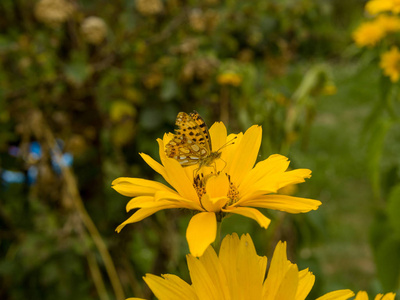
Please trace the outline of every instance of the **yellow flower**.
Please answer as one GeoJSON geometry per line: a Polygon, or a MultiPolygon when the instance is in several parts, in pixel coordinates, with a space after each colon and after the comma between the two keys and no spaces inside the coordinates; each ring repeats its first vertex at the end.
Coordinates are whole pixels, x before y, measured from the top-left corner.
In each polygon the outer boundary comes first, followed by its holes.
{"type": "Polygon", "coordinates": [[[400,12],[400,0],[371,0],[365,5],[365,10],[369,13],[373,15],[386,11],[390,11],[396,14],[400,12]]]}
{"type": "Polygon", "coordinates": [[[366,46],[373,46],[382,39],[385,35],[385,30],[375,22],[373,21],[369,21],[371,22],[366,22],[361,24],[353,33],[353,38],[357,45],[361,47],[366,46]]]}
{"type": "Polygon", "coordinates": [[[238,74],[233,72],[225,72],[227,73],[223,73],[218,76],[217,79],[218,84],[223,85],[229,85],[236,86],[236,87],[240,85],[242,81],[242,77],[238,74]]]}
{"type": "Polygon", "coordinates": [[[129,218],[116,228],[118,232],[127,224],[137,222],[163,209],[178,208],[184,208],[200,212],[192,216],[187,229],[186,236],[191,254],[195,256],[201,256],[207,248],[216,238],[217,220],[221,220],[225,215],[233,213],[254,219],[262,228],[267,228],[270,222],[261,212],[253,207],[271,209],[294,213],[302,213],[317,209],[322,202],[309,199],[276,194],[279,189],[288,185],[300,183],[311,176],[311,171],[307,169],[298,169],[286,171],[289,165],[288,159],[281,155],[275,154],[260,162],[255,165],[261,141],[262,132],[261,127],[255,125],[249,128],[246,132],[228,136],[224,123],[217,122],[209,130],[213,150],[222,148],[220,159],[216,159],[210,167],[205,166],[199,169],[197,164],[184,168],[177,160],[166,157],[165,146],[172,138],[172,134],[166,134],[163,140],[158,139],[161,164],[145,154],[140,154],[147,164],[163,177],[172,188],[160,183],[146,179],[121,177],[113,181],[112,186],[120,194],[134,198],[127,204],[127,211],[139,209],[129,218]],[[222,147],[235,137],[235,143],[222,147]]]}
{"type": "Polygon", "coordinates": [[[384,34],[391,32],[395,32],[400,30],[400,21],[399,17],[395,16],[391,16],[383,14],[377,17],[374,22],[375,22],[378,27],[382,28],[382,30],[386,33],[384,34]]]}
{"type": "MultiPolygon", "coordinates": [[[[346,300],[353,296],[354,296],[354,292],[353,295],[342,293],[342,291],[336,291],[327,294],[317,299],[318,300],[330,300],[334,299],[339,300],[346,300]]],[[[395,294],[393,293],[389,293],[385,294],[378,294],[375,298],[375,300],[394,300],[395,298],[395,294]]],[[[363,291],[359,291],[361,292],[358,292],[354,300],[367,300],[369,299],[367,293],[363,291]]]]}
{"type": "MultiPolygon", "coordinates": [[[[302,300],[306,298],[315,283],[315,276],[306,269],[299,271],[297,265],[292,263],[287,259],[286,250],[286,243],[279,242],[275,249],[267,276],[265,276],[267,267],[267,256],[258,256],[251,238],[248,234],[239,238],[237,234],[232,234],[224,237],[218,257],[212,246],[208,247],[203,256],[198,259],[189,254],[187,259],[192,285],[187,283],[175,275],[166,274],[161,277],[148,274],[143,278],[156,297],[160,300],[174,299],[181,300],[218,300],[225,299],[248,300],[272,300],[276,299],[295,300],[302,300]]],[[[350,297],[355,294],[349,290],[336,291],[338,297],[325,298],[325,300],[335,300],[345,296],[350,297]]]]}
{"type": "Polygon", "coordinates": [[[385,75],[389,77],[391,77],[390,78],[392,82],[396,82],[399,80],[400,74],[400,53],[398,48],[394,46],[389,50],[381,55],[380,66],[383,70],[385,75]]]}

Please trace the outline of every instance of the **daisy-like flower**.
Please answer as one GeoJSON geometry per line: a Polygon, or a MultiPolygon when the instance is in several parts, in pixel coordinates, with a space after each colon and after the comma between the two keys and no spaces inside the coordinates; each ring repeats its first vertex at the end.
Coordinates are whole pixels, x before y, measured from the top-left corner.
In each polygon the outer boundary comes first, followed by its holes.
{"type": "Polygon", "coordinates": [[[261,127],[255,125],[249,128],[246,132],[228,136],[224,123],[215,123],[209,130],[212,143],[212,149],[220,149],[220,158],[216,158],[211,166],[204,166],[199,169],[199,164],[184,167],[175,159],[167,157],[165,151],[165,146],[172,138],[172,134],[166,134],[163,140],[158,139],[161,164],[145,154],[141,153],[142,159],[167,181],[171,187],[155,181],[137,178],[118,178],[112,182],[112,187],[120,194],[134,198],[127,204],[127,211],[139,209],[129,218],[116,228],[118,232],[127,224],[137,222],[163,209],[184,208],[198,212],[191,219],[187,229],[186,236],[191,254],[195,256],[201,256],[210,244],[215,240],[217,232],[217,222],[228,214],[236,214],[251,218],[258,222],[261,227],[267,228],[271,221],[255,208],[264,208],[283,211],[291,213],[302,213],[317,209],[321,203],[320,201],[297,197],[276,194],[279,189],[288,185],[300,183],[311,176],[311,171],[307,169],[298,169],[286,171],[289,165],[288,159],[281,155],[273,155],[255,165],[261,141],[262,132],[261,127]],[[228,144],[236,137],[234,144],[228,144]]]}
{"type": "Polygon", "coordinates": [[[369,13],[373,15],[386,11],[390,11],[397,14],[400,13],[400,0],[371,0],[365,5],[365,10],[369,13]]]}
{"type": "Polygon", "coordinates": [[[388,76],[392,82],[396,82],[399,80],[400,76],[400,52],[398,48],[394,46],[389,50],[390,51],[385,52],[381,55],[380,66],[383,69],[384,75],[388,76]]]}
{"type": "MultiPolygon", "coordinates": [[[[251,238],[248,234],[243,236],[239,239],[238,235],[235,233],[224,237],[218,257],[212,246],[208,247],[203,256],[198,259],[191,255],[187,255],[187,261],[192,283],[191,285],[174,275],[166,274],[161,277],[149,274],[143,278],[156,297],[160,300],[174,299],[179,300],[220,300],[224,299],[249,300],[272,300],[276,299],[295,300],[304,300],[307,296],[315,283],[315,276],[306,269],[299,271],[297,265],[292,263],[287,259],[286,248],[286,243],[279,242],[275,249],[267,276],[265,276],[267,267],[267,256],[258,256],[251,238]]],[[[330,294],[330,298],[319,298],[325,300],[347,299],[355,294],[349,290],[341,290],[330,294]]],[[[140,298],[129,298],[131,300],[140,298]]]]}
{"type": "MultiPolygon", "coordinates": [[[[333,299],[340,300],[346,300],[350,298],[354,295],[346,295],[344,292],[341,296],[342,291],[336,291],[327,294],[317,299],[318,300],[329,300],[333,299]]],[[[394,300],[395,298],[395,294],[393,293],[389,293],[385,294],[380,294],[376,295],[375,300],[394,300]]],[[[364,291],[359,291],[356,296],[354,300],[369,300],[367,293],[364,291]]]]}

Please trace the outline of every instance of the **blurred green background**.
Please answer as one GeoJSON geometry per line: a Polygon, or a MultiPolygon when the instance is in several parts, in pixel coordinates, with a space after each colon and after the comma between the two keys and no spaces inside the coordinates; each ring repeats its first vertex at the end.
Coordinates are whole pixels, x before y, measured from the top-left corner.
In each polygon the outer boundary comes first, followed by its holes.
{"type": "Polygon", "coordinates": [[[264,211],[273,221],[268,230],[263,230],[253,221],[237,216],[228,217],[223,232],[251,233],[259,255],[270,255],[278,240],[288,240],[289,258],[303,268],[308,267],[317,277],[310,299],[332,290],[346,288],[372,292],[399,291],[400,249],[400,225],[396,217],[400,212],[400,168],[399,119],[388,118],[381,94],[390,83],[381,76],[376,53],[360,50],[353,44],[351,33],[363,19],[365,0],[255,0],[249,1],[227,0],[117,0],[113,1],[43,0],[1,0],[0,6],[0,299],[123,299],[134,296],[152,298],[141,278],[146,273],[160,274],[171,273],[189,279],[185,258],[188,250],[184,234],[191,212],[179,211],[162,211],[117,233],[114,229],[131,215],[124,210],[128,199],[111,190],[112,179],[124,176],[160,180],[137,154],[143,151],[158,160],[158,147],[156,139],[173,130],[177,112],[198,110],[210,127],[215,121],[223,121],[231,132],[244,131],[253,124],[263,125],[263,139],[259,157],[261,161],[276,152],[290,157],[292,168],[310,168],[314,174],[305,184],[281,192],[321,200],[323,204],[319,210],[307,214],[295,215],[264,211]]]}

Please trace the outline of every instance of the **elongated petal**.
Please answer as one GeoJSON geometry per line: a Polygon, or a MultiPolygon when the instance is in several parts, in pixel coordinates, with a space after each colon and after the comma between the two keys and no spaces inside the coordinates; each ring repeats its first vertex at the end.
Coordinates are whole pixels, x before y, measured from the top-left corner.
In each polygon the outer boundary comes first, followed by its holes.
{"type": "Polygon", "coordinates": [[[229,294],[229,289],[227,281],[223,267],[215,251],[212,246],[209,246],[202,256],[199,259],[199,260],[205,268],[209,276],[216,287],[221,290],[221,293],[226,299],[229,294]]]}
{"type": "Polygon", "coordinates": [[[174,204],[178,207],[190,209],[195,210],[204,211],[196,197],[195,201],[194,201],[190,199],[183,198],[182,196],[175,192],[170,192],[160,191],[155,194],[154,198],[156,202],[168,200],[170,202],[174,204]]]}
{"type": "Polygon", "coordinates": [[[133,209],[138,208],[147,207],[145,206],[150,205],[154,203],[155,201],[153,196],[139,196],[134,198],[129,201],[126,207],[126,211],[128,212],[133,209]]]}
{"type": "Polygon", "coordinates": [[[323,203],[319,202],[321,201],[304,198],[290,196],[284,195],[264,195],[259,197],[256,199],[251,199],[244,201],[239,201],[238,204],[248,206],[264,208],[273,209],[287,212],[292,213],[302,213],[317,209],[323,203]]]}
{"type": "MultiPolygon", "coordinates": [[[[231,235],[227,235],[222,241],[219,253],[219,258],[224,270],[227,279],[228,285],[232,295],[239,295],[241,287],[237,280],[237,255],[239,247],[239,243],[240,241],[238,236],[235,232],[231,235]]],[[[232,299],[237,299],[236,297],[232,299]]]]}
{"type": "Polygon", "coordinates": [[[209,132],[211,138],[212,146],[212,150],[215,151],[221,150],[219,149],[224,146],[227,140],[227,131],[225,125],[221,122],[216,122],[210,127],[209,132]]]}
{"type": "Polygon", "coordinates": [[[217,226],[215,213],[211,212],[203,212],[195,215],[190,221],[186,232],[186,236],[191,254],[196,257],[201,256],[210,244],[215,241],[217,226]]]}
{"type": "Polygon", "coordinates": [[[328,293],[316,299],[317,300],[346,300],[354,296],[355,295],[354,292],[348,289],[342,289],[344,290],[339,290],[331,292],[328,293]]]}
{"type": "Polygon", "coordinates": [[[257,157],[261,142],[262,131],[260,126],[254,125],[247,130],[243,136],[232,157],[232,160],[228,163],[227,170],[231,177],[231,179],[235,184],[240,185],[244,177],[253,167],[257,157]]]}
{"type": "Polygon", "coordinates": [[[197,194],[193,186],[192,178],[189,178],[183,167],[179,163],[179,162],[174,159],[170,158],[166,158],[163,163],[167,172],[167,177],[166,179],[171,186],[184,198],[193,200],[198,198],[197,194]]]}
{"type": "Polygon", "coordinates": [[[177,276],[167,274],[162,277],[156,276],[151,274],[147,274],[143,278],[146,283],[150,288],[156,297],[160,300],[199,300],[199,299],[191,286],[177,276]]]}
{"type": "Polygon", "coordinates": [[[208,271],[202,263],[192,255],[187,255],[187,261],[191,279],[192,281],[192,285],[199,299],[203,300],[220,300],[227,299],[223,294],[221,289],[217,285],[218,282],[213,281],[209,275],[208,271]]]}
{"type": "Polygon", "coordinates": [[[283,279],[291,264],[287,259],[286,248],[286,243],[279,242],[275,248],[266,280],[265,279],[264,288],[263,294],[266,299],[276,299],[276,296],[279,290],[279,287],[283,279]]]}
{"type": "Polygon", "coordinates": [[[163,166],[148,155],[143,153],[139,153],[139,154],[142,158],[152,169],[158,173],[165,179],[166,177],[166,171],[164,167],[163,166]]]}
{"type": "Polygon", "coordinates": [[[295,299],[295,298],[297,291],[298,283],[299,285],[298,269],[297,265],[293,264],[291,264],[285,273],[279,285],[276,295],[274,299],[295,299]]]}
{"type": "Polygon", "coordinates": [[[299,282],[298,289],[296,295],[296,300],[302,300],[306,299],[306,298],[310,292],[315,282],[315,277],[312,273],[308,271],[308,268],[299,272],[299,282]]]}
{"type": "Polygon", "coordinates": [[[125,196],[133,197],[137,196],[154,195],[155,192],[159,190],[172,191],[172,190],[163,184],[153,181],[144,179],[136,178],[121,177],[116,179],[112,183],[112,188],[116,190],[119,193],[125,196]]]}
{"type": "Polygon", "coordinates": [[[227,209],[223,209],[224,212],[226,212],[238,214],[247,217],[251,218],[258,222],[260,226],[267,229],[271,221],[271,220],[266,217],[260,212],[256,209],[247,207],[228,207],[227,209]]]}
{"type": "Polygon", "coordinates": [[[237,256],[236,270],[237,274],[237,283],[240,284],[240,290],[235,291],[239,293],[239,299],[262,299],[263,285],[267,263],[266,265],[266,258],[262,258],[257,255],[254,245],[249,235],[242,235],[240,241],[237,256]]]}
{"type": "Polygon", "coordinates": [[[276,174],[285,172],[289,165],[289,162],[287,157],[277,154],[275,154],[270,156],[266,159],[256,164],[256,165],[251,171],[247,173],[241,184],[241,193],[247,193],[249,188],[259,181],[268,176],[276,174]]]}
{"type": "Polygon", "coordinates": [[[138,222],[151,215],[158,211],[165,209],[175,208],[175,206],[173,205],[167,205],[163,204],[165,205],[160,205],[156,207],[148,208],[142,208],[137,211],[130,217],[116,228],[116,231],[119,233],[122,229],[124,227],[128,224],[138,222]]]}

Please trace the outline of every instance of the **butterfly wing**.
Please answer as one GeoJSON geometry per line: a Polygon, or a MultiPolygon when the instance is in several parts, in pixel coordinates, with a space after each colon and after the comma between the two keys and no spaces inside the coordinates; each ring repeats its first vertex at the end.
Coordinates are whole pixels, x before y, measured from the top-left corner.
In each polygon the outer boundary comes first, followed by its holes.
{"type": "Polygon", "coordinates": [[[166,153],[168,157],[173,158],[179,161],[181,165],[188,166],[193,165],[198,163],[210,155],[211,151],[208,129],[204,121],[197,112],[192,113],[189,115],[183,112],[180,112],[177,117],[176,122],[178,129],[175,130],[175,134],[173,138],[166,146],[166,153]]]}

